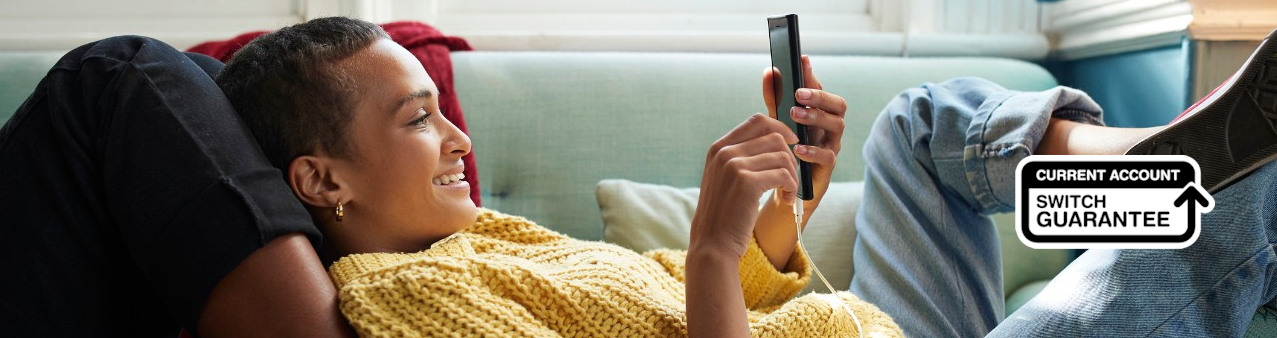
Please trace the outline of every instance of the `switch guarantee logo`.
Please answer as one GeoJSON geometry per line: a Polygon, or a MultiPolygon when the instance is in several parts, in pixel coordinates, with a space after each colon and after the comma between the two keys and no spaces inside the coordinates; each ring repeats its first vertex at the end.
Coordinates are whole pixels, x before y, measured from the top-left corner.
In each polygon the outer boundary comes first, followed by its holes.
{"type": "Polygon", "coordinates": [[[1176,249],[1190,246],[1200,234],[1200,214],[1209,212],[1214,206],[1213,197],[1198,186],[1200,172],[1198,164],[1189,157],[1180,155],[1121,156],[1052,156],[1036,155],[1028,157],[1019,163],[1016,173],[1016,231],[1021,241],[1033,248],[1069,249],[1110,248],[1149,249],[1176,249]]]}

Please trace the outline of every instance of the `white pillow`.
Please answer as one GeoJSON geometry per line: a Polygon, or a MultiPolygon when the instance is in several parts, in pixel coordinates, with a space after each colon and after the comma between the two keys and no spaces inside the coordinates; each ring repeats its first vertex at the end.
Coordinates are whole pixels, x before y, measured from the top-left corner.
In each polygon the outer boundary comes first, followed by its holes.
{"type": "MultiPolygon", "coordinates": [[[[699,188],[679,188],[661,185],[641,183],[620,179],[604,179],[597,184],[596,194],[604,224],[604,240],[640,252],[661,248],[687,249],[690,225],[699,196],[699,188]]],[[[841,290],[848,289],[852,273],[852,256],[855,234],[854,218],[860,203],[863,186],[862,182],[832,182],[821,204],[811,216],[802,237],[809,255],[835,288],[841,290]]],[[[827,292],[818,279],[814,276],[805,290],[827,292]]]]}

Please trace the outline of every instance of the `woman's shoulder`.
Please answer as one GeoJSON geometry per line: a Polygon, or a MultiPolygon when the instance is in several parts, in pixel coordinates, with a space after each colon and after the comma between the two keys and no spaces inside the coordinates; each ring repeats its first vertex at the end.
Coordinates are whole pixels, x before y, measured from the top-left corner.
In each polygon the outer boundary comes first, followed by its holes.
{"type": "Polygon", "coordinates": [[[394,274],[403,269],[417,269],[431,266],[464,264],[477,253],[488,253],[508,251],[525,251],[529,248],[563,245],[573,240],[569,237],[540,226],[525,218],[507,214],[493,210],[480,208],[475,223],[460,232],[444,238],[434,243],[427,249],[417,252],[379,252],[351,254],[339,259],[328,268],[335,281],[345,281],[383,274],[394,274]]]}
{"type": "Polygon", "coordinates": [[[489,239],[527,244],[543,243],[556,241],[571,240],[568,236],[562,234],[541,226],[523,217],[506,214],[492,209],[480,208],[478,215],[474,224],[461,232],[489,239]]]}

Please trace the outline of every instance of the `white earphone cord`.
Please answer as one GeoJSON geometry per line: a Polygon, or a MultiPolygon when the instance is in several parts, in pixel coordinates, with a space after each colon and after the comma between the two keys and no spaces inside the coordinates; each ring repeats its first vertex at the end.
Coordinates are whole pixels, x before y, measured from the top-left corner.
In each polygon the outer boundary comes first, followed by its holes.
{"type": "MultiPolygon", "coordinates": [[[[840,298],[836,296],[836,291],[823,275],[809,255],[807,255],[808,264],[816,275],[826,287],[833,299],[831,300],[827,299],[831,304],[836,302],[851,316],[856,326],[858,337],[863,337],[863,330],[862,325],[855,313],[840,298]]],[[[802,252],[808,252],[803,245],[802,236],[801,238],[802,230],[801,225],[804,212],[803,200],[796,197],[793,206],[796,230],[797,230],[797,244],[802,252]]]]}

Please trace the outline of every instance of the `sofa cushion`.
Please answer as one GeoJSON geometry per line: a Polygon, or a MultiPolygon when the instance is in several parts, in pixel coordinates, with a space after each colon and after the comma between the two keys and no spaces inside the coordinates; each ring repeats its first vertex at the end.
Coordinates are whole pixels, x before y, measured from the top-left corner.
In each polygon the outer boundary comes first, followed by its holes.
{"type": "Polygon", "coordinates": [[[1009,317],[1013,313],[1042,291],[1050,281],[1050,279],[1045,279],[1028,283],[1021,287],[1008,293],[1005,305],[1005,316],[1009,317]]]}
{"type": "Polygon", "coordinates": [[[686,249],[689,244],[690,225],[699,197],[699,188],[680,188],[663,185],[640,183],[622,179],[605,179],[598,183],[596,194],[603,221],[604,240],[640,252],[664,248],[686,249]]]}
{"type": "Polygon", "coordinates": [[[0,55],[0,125],[4,124],[15,112],[19,107],[32,93],[38,83],[56,62],[66,51],[61,52],[6,52],[0,55]]]}
{"type": "MultiPolygon", "coordinates": [[[[690,226],[699,195],[699,188],[679,188],[662,185],[641,183],[620,179],[607,179],[598,182],[596,194],[604,221],[604,240],[641,252],[662,248],[687,249],[690,226]]],[[[819,207],[810,217],[802,239],[811,259],[835,288],[844,290],[848,288],[853,271],[852,261],[855,233],[854,218],[859,205],[863,186],[862,182],[833,182],[819,207]]],[[[814,291],[828,292],[817,278],[813,278],[803,292],[814,291]]]]}
{"type": "MultiPolygon", "coordinates": [[[[698,186],[708,145],[754,113],[766,111],[761,98],[761,76],[770,63],[767,54],[554,52],[453,52],[456,90],[465,111],[483,181],[480,187],[486,207],[526,217],[552,229],[584,240],[602,239],[601,217],[592,193],[599,179],[618,178],[683,187],[698,186]]],[[[861,151],[870,126],[887,102],[903,89],[960,76],[980,76],[1012,89],[1041,90],[1055,86],[1055,80],[1042,67],[1022,61],[991,58],[905,58],[846,56],[812,56],[814,72],[826,89],[847,99],[846,130],[833,181],[862,181],[864,164],[861,151]]]]}

